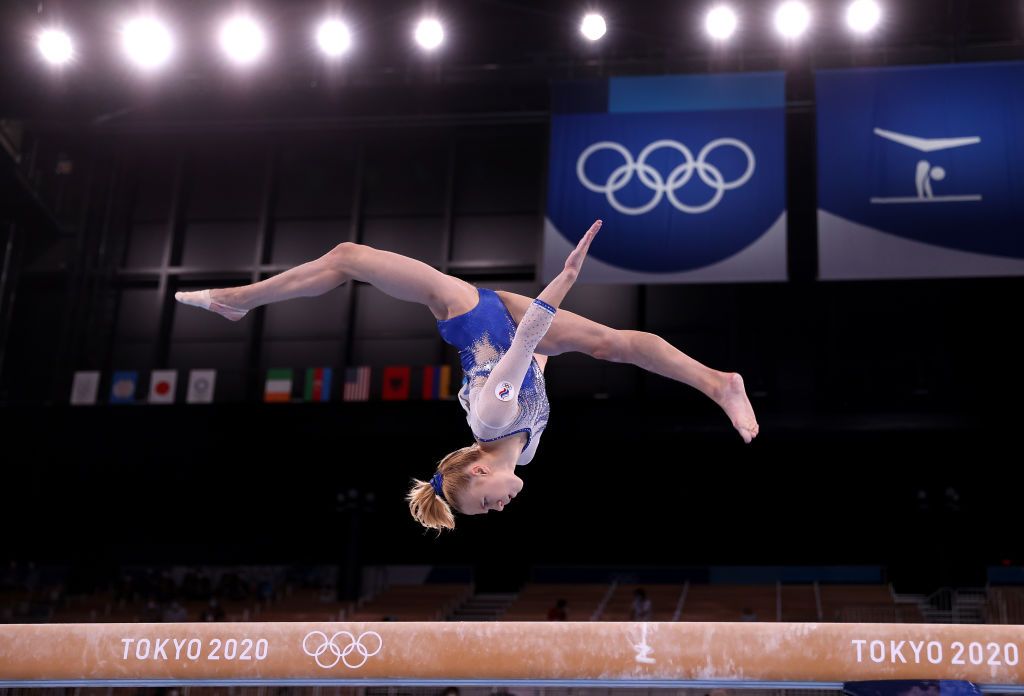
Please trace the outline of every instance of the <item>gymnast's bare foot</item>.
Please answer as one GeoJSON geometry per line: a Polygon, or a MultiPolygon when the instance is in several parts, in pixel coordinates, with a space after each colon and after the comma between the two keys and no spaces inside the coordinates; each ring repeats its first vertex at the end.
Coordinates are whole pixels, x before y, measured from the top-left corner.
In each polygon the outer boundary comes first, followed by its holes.
{"type": "Polygon", "coordinates": [[[186,292],[175,292],[175,299],[184,304],[195,306],[217,313],[232,321],[238,321],[246,315],[248,310],[238,308],[223,304],[217,301],[216,294],[219,291],[206,289],[198,291],[186,292]]]}
{"type": "Polygon", "coordinates": [[[728,373],[718,393],[714,399],[727,414],[733,425],[746,443],[750,443],[758,434],[759,428],[753,409],[746,394],[743,379],[738,373],[728,373]]]}

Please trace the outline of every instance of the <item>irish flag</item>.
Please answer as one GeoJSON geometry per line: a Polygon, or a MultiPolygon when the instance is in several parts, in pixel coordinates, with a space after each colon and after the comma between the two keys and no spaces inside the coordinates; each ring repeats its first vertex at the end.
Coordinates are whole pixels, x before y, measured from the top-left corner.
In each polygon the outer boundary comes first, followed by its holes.
{"type": "Polygon", "coordinates": [[[269,369],[265,385],[264,401],[269,403],[280,402],[289,402],[291,399],[291,395],[293,379],[293,373],[292,369],[269,369]]]}

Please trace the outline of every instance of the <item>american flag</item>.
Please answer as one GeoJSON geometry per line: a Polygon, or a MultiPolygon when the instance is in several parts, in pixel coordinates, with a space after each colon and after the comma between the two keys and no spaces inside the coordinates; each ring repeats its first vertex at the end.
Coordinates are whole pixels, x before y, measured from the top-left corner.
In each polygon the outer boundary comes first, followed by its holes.
{"type": "Polygon", "coordinates": [[[362,367],[346,368],[343,392],[343,401],[366,401],[369,399],[370,383],[370,367],[364,366],[362,367]]]}

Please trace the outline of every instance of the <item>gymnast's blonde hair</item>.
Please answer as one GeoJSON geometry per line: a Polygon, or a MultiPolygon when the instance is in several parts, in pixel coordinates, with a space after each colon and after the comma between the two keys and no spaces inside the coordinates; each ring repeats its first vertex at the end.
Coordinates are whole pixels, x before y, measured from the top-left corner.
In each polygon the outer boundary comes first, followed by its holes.
{"type": "Polygon", "coordinates": [[[475,443],[448,454],[438,463],[438,471],[442,476],[442,485],[443,499],[436,494],[430,482],[413,479],[413,485],[406,497],[412,517],[426,528],[440,531],[444,529],[453,530],[455,526],[453,503],[457,494],[469,484],[471,476],[469,472],[470,465],[479,458],[480,450],[479,445],[475,443]]]}

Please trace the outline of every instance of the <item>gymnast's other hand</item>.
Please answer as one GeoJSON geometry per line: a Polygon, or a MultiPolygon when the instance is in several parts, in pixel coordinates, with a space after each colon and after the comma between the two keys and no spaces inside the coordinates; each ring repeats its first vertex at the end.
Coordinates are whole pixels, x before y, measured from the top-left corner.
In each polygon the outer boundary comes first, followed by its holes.
{"type": "Polygon", "coordinates": [[[589,249],[591,243],[603,224],[601,220],[596,220],[593,224],[583,236],[575,249],[569,255],[565,263],[563,272],[570,274],[573,280],[578,276],[589,249]]]}

